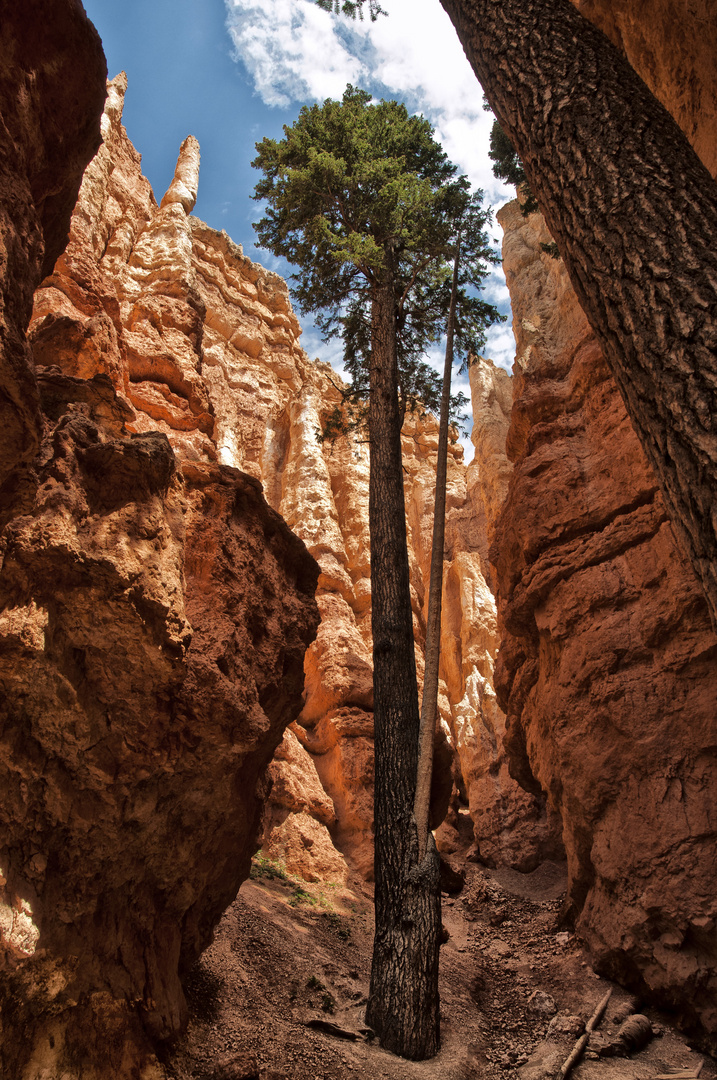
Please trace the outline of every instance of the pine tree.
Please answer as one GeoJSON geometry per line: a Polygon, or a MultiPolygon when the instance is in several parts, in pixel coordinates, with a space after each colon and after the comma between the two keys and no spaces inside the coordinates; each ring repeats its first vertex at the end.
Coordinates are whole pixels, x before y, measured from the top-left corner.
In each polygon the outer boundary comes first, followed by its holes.
{"type": "Polygon", "coordinates": [[[601,344],[632,421],[662,489],[676,535],[699,577],[717,627],[717,515],[713,509],[717,482],[717,286],[717,185],[676,123],[610,41],[574,8],[570,0],[439,0],[452,21],[491,108],[522,163],[530,187],[554,237],[583,310],[601,344]]]}
{"type": "MultiPolygon", "coordinates": [[[[413,812],[417,765],[419,717],[406,534],[400,435],[403,415],[417,393],[414,374],[421,371],[420,353],[444,325],[450,288],[448,263],[457,221],[470,201],[466,185],[435,140],[429,124],[392,100],[371,104],[371,95],[348,86],[343,99],[303,108],[281,141],[263,139],[253,164],[265,174],[256,187],[256,197],[267,201],[267,211],[256,227],[260,244],[298,266],[293,293],[303,313],[317,313],[325,334],[339,333],[359,379],[368,380],[368,424],[370,455],[369,514],[371,556],[375,761],[375,895],[376,929],[367,1020],[387,1049],[417,1061],[434,1055],[439,1045],[438,958],[440,907],[437,852],[431,836],[421,861],[413,812]]],[[[477,330],[494,311],[474,297],[465,309],[466,337],[473,322],[477,330]]],[[[471,272],[476,282],[484,272],[477,257],[471,272]]],[[[481,231],[475,245],[489,249],[481,231]]]]}

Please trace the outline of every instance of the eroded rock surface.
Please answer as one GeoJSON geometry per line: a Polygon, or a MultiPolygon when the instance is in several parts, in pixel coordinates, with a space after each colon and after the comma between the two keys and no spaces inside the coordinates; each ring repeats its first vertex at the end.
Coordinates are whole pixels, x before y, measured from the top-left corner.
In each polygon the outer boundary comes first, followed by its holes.
{"type": "Polygon", "coordinates": [[[249,871],[267,790],[265,772],[284,730],[302,709],[303,657],[319,621],[314,597],[319,569],[304,545],[266,501],[257,479],[217,459],[208,397],[196,363],[205,309],[194,285],[188,210],[197,154],[196,142],[185,142],[169,199],[158,209],[119,122],[124,81],[111,85],[102,148],[86,173],[67,251],[38,295],[32,334],[43,434],[37,454],[10,472],[3,490],[0,557],[0,964],[1,1072],[21,1080],[159,1077],[152,1044],[177,1035],[187,1014],[179,977],[211,939],[212,929],[249,871]],[[107,150],[115,135],[116,160],[107,150]]]}
{"type": "MultiPolygon", "coordinates": [[[[604,361],[560,264],[539,248],[550,240],[538,214],[523,220],[515,204],[502,211],[505,265],[513,306],[517,353],[513,410],[507,445],[515,470],[493,545],[504,637],[496,668],[497,695],[508,712],[508,744],[512,770],[531,791],[541,785],[562,815],[570,873],[569,899],[578,929],[604,969],[676,1009],[714,1043],[717,1031],[714,927],[714,743],[717,703],[714,637],[696,579],[678,549],[658,490],[604,361]]],[[[621,4],[606,0],[574,0],[577,7],[612,39],[681,126],[709,169],[716,173],[714,124],[717,113],[717,21],[708,0],[621,4]]]]}
{"type": "Polygon", "coordinates": [[[335,807],[321,783],[312,757],[303,747],[292,730],[288,728],[267,772],[271,783],[270,797],[264,809],[261,849],[263,858],[275,863],[290,874],[311,882],[347,883],[348,865],[332,842],[329,827],[337,825],[335,807]]]}
{"type": "Polygon", "coordinates": [[[99,123],[105,95],[106,66],[100,41],[79,0],[56,4],[43,0],[29,0],[21,5],[4,0],[0,8],[0,98],[3,118],[0,148],[0,485],[19,460],[27,460],[36,452],[41,430],[38,394],[25,334],[30,316],[33,292],[66,243],[68,227],[84,169],[100,143],[99,123]]]}
{"type": "MultiPolygon", "coordinates": [[[[161,430],[182,460],[226,463],[260,479],[267,497],[321,565],[318,600],[323,621],[306,658],[306,697],[296,730],[337,810],[331,833],[344,855],[369,878],[372,872],[372,692],[367,445],[353,437],[322,445],[316,436],[324,417],[340,399],[337,377],[326,364],[310,361],[299,345],[300,329],[284,281],[246,258],[237,244],[189,215],[198,185],[198,150],[193,139],[182,145],[174,181],[158,208],[120,121],[126,80],[120,75],[111,85],[103,127],[104,145],[87,171],[67,251],[36,296],[32,338],[37,364],[56,364],[75,376],[106,372],[121,399],[135,410],[128,431],[161,430]]],[[[442,771],[437,772],[435,804],[445,812],[451,785],[449,744],[459,751],[458,787],[480,821],[475,838],[487,858],[535,861],[534,841],[516,834],[512,799],[531,801],[508,776],[495,733],[503,726],[491,685],[493,657],[497,648],[494,602],[484,580],[488,573],[486,504],[493,517],[505,487],[506,461],[499,448],[502,418],[482,438],[483,462],[466,473],[459,445],[451,448],[442,702],[442,771]]],[[[410,419],[404,431],[405,480],[418,665],[422,672],[437,433],[434,421],[410,419]]],[[[507,376],[491,375],[484,388],[488,405],[505,409],[507,376]]]]}
{"type": "Polygon", "coordinates": [[[498,522],[491,554],[497,570],[499,614],[505,632],[495,674],[499,699],[506,711],[511,770],[529,790],[543,789],[562,817],[570,877],[569,901],[579,932],[605,971],[650,991],[656,999],[687,1012],[714,1035],[717,1029],[714,937],[709,937],[717,914],[713,886],[716,818],[717,644],[699,585],[676,545],[659,491],[594,337],[570,287],[562,264],[540,249],[550,239],[539,215],[523,218],[515,202],[500,212],[505,233],[504,264],[512,298],[517,349],[514,401],[507,448],[514,463],[508,498],[498,522]]]}
{"type": "Polygon", "coordinates": [[[132,1052],[113,1045],[112,1032],[136,1027],[130,1043],[139,1054],[144,1032],[165,1039],[180,1030],[185,1009],[178,973],[206,946],[215,923],[247,873],[264,799],[263,774],[286,724],[300,710],[304,651],[316,628],[315,563],[281,518],[265,504],[257,481],[225,465],[187,462],[179,473],[173,450],[161,432],[127,434],[120,406],[112,423],[105,414],[116,399],[105,376],[83,381],[52,372],[40,380],[47,420],[39,457],[25,474],[3,535],[0,636],[3,821],[3,874],[15,911],[27,902],[40,935],[20,966],[11,962],[3,977],[4,1062],[9,1075],[39,1075],[41,1067],[61,1071],[83,1047],[88,1075],[136,1076],[132,1052]]]}

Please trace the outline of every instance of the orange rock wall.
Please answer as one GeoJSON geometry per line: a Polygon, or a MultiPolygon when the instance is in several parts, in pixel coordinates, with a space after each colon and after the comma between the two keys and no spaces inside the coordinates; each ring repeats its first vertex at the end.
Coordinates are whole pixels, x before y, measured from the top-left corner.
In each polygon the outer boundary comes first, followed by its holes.
{"type": "Polygon", "coordinates": [[[29,1080],[50,1076],[152,1080],[161,1075],[152,1044],[180,1032],[186,1012],[179,976],[208,944],[214,926],[247,874],[266,797],[265,771],[286,727],[302,709],[303,657],[319,621],[314,597],[319,569],[304,545],[266,502],[257,479],[217,460],[209,400],[196,363],[205,309],[195,285],[187,208],[198,163],[196,142],[185,143],[176,182],[159,210],[120,125],[122,79],[111,86],[102,148],[86,172],[68,247],[37,296],[30,344],[35,355],[41,437],[37,454],[10,470],[2,492],[0,556],[0,1073],[29,1080]],[[165,433],[178,431],[173,447],[165,433]]]}
{"type": "MultiPolygon", "coordinates": [[[[598,346],[568,282],[562,263],[540,250],[551,239],[538,214],[523,218],[514,202],[498,215],[505,231],[504,264],[512,302],[517,349],[513,407],[506,447],[514,468],[492,546],[503,638],[494,676],[499,699],[507,713],[506,745],[511,769],[529,791],[543,790],[562,817],[570,877],[568,909],[601,968],[674,1009],[712,1042],[717,1038],[717,954],[715,950],[715,828],[717,693],[717,643],[697,581],[676,546],[661,497],[598,346]]],[[[717,21],[708,0],[628,2],[574,0],[577,7],[613,40],[684,129],[710,169],[716,170],[714,127],[717,112],[717,21]]]]}
{"type": "MultiPolygon", "coordinates": [[[[322,618],[317,638],[307,654],[305,703],[295,733],[309,753],[336,810],[330,833],[343,853],[364,876],[372,875],[372,694],[367,446],[354,438],[323,446],[316,437],[324,416],[339,399],[336,376],[326,364],[310,361],[299,345],[300,329],[284,281],[246,258],[236,243],[190,216],[199,180],[199,151],[191,137],[182,147],[174,181],[158,207],[120,122],[126,80],[120,75],[111,85],[103,128],[104,144],[86,174],[67,250],[37,294],[31,336],[38,365],[57,365],[77,377],[103,371],[133,414],[128,431],[163,431],[181,461],[219,461],[261,480],[267,499],[305,543],[320,565],[318,603],[322,618]]],[[[513,827],[524,816],[539,833],[544,810],[509,778],[495,735],[503,723],[490,682],[497,643],[494,603],[484,577],[488,573],[485,498],[492,508],[501,484],[490,479],[498,444],[487,437],[482,486],[475,468],[465,471],[460,446],[452,447],[449,472],[447,551],[441,753],[445,768],[437,773],[435,800],[445,806],[451,787],[449,739],[459,754],[458,786],[469,801],[481,852],[486,858],[535,862],[535,843],[513,827]]],[[[419,671],[422,667],[437,433],[433,421],[408,420],[403,439],[412,587],[419,671]]]]}
{"type": "Polygon", "coordinates": [[[600,350],[567,279],[563,264],[540,250],[551,239],[538,214],[524,219],[516,202],[498,214],[505,233],[503,256],[512,302],[517,350],[513,410],[506,446],[514,468],[492,546],[503,638],[494,676],[500,702],[507,714],[506,744],[512,773],[531,791],[543,790],[562,818],[569,873],[568,909],[601,970],[647,993],[703,1030],[717,1037],[715,857],[717,777],[717,643],[700,588],[675,543],[661,496],[600,350]]]}

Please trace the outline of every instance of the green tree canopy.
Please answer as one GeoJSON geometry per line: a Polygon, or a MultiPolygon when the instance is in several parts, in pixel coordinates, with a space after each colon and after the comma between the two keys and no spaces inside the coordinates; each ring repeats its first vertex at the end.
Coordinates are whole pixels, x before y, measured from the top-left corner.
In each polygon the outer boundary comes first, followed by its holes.
{"type": "Polygon", "coordinates": [[[379,0],[316,0],[317,5],[325,10],[346,15],[353,18],[357,16],[362,19],[363,17],[364,5],[367,7],[371,20],[375,21],[379,14],[385,14],[378,1],[379,0]]]}
{"type": "MultiPolygon", "coordinates": [[[[298,119],[281,141],[266,139],[258,144],[254,166],[263,170],[265,176],[256,186],[255,198],[268,200],[268,210],[256,227],[260,244],[301,268],[292,278],[294,296],[302,314],[312,314],[325,340],[338,337],[343,341],[345,367],[352,381],[344,399],[354,423],[363,421],[368,391],[372,291],[386,269],[386,251],[391,251],[401,412],[423,408],[437,413],[440,396],[440,377],[424,360],[426,352],[443,334],[450,298],[450,263],[458,229],[462,227],[463,243],[455,330],[456,354],[462,359],[484,347],[486,327],[502,316],[478,295],[491,263],[498,261],[484,231],[491,214],[482,208],[482,191],[471,194],[467,180],[458,176],[423,117],[409,115],[404,105],[389,100],[372,105],[369,93],[348,86],[341,102],[329,101],[302,109],[298,119]]],[[[328,424],[328,434],[342,430],[347,416],[337,411],[328,424]]],[[[461,394],[453,397],[454,415],[466,401],[461,394]]]]}

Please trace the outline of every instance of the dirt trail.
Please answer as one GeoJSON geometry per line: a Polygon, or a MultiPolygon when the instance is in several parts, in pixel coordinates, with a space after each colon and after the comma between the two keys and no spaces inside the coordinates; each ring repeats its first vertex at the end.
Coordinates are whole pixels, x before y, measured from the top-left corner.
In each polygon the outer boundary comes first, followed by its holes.
{"type": "MultiPolygon", "coordinates": [[[[499,1080],[546,1080],[555,1076],[600,999],[612,985],[593,973],[573,936],[555,927],[566,880],[563,867],[547,862],[527,876],[506,869],[491,871],[468,863],[465,889],[455,898],[443,897],[443,919],[450,936],[441,951],[441,1000],[442,1050],[431,1062],[410,1063],[384,1052],[367,1034],[364,1022],[373,930],[371,897],[360,882],[343,891],[269,876],[266,865],[246,884],[218,927],[214,944],[206,951],[187,979],[190,1022],[187,1034],[164,1061],[173,1080],[345,1080],[350,1077],[398,1080],[499,1080]],[[306,1025],[327,1022],[358,1036],[354,1041],[306,1025]]],[[[700,1080],[715,1080],[715,1062],[695,1052],[656,1012],[645,1010],[659,1034],[632,1058],[586,1059],[573,1071],[574,1080],[653,1080],[656,1076],[692,1072],[703,1061],[700,1080]]],[[[620,1021],[641,1005],[616,986],[593,1044],[602,1044],[613,1039],[620,1021]]]]}

